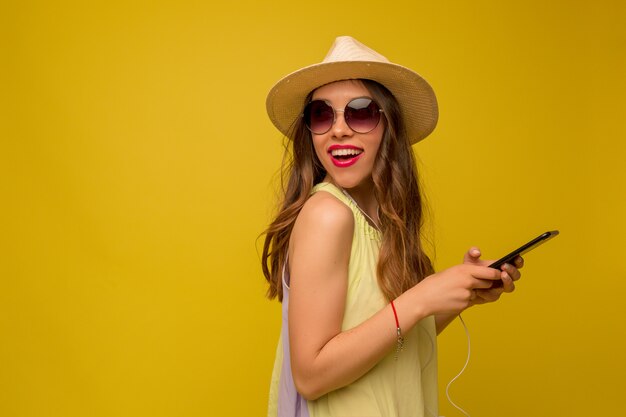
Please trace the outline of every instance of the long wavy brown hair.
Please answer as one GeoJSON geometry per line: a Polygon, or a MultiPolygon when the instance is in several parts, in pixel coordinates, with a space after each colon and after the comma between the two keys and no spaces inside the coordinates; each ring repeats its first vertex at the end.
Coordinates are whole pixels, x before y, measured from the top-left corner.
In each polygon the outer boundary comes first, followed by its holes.
{"type": "MultiPolygon", "coordinates": [[[[418,178],[415,158],[396,99],[383,85],[371,80],[361,80],[372,96],[382,109],[385,120],[385,129],[372,172],[375,196],[380,207],[379,222],[382,238],[377,268],[377,278],[380,289],[389,302],[433,272],[432,262],[424,251],[422,229],[424,218],[425,206],[418,178]]],[[[298,214],[309,197],[313,186],[322,181],[326,173],[314,150],[311,134],[304,124],[301,117],[294,124],[288,136],[293,139],[286,146],[281,173],[281,189],[283,198],[276,218],[266,230],[262,256],[262,270],[269,284],[267,295],[270,299],[277,297],[282,302],[282,270],[286,260],[291,232],[298,214]]],[[[304,102],[308,103],[312,95],[312,91],[304,102]]]]}

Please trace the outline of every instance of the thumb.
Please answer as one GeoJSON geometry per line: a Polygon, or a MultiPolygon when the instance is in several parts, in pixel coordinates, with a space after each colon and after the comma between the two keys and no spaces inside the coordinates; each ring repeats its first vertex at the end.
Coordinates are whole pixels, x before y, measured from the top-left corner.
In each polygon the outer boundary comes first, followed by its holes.
{"type": "Polygon", "coordinates": [[[465,263],[476,264],[480,264],[480,263],[479,259],[481,255],[481,250],[477,247],[472,247],[465,253],[463,262],[465,263]]]}

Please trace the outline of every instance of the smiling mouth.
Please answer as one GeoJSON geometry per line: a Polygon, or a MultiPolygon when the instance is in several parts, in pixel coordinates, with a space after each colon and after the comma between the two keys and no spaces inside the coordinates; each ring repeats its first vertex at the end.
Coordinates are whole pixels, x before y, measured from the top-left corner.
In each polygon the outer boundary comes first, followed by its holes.
{"type": "Polygon", "coordinates": [[[341,161],[346,161],[351,159],[363,153],[363,150],[359,149],[351,148],[349,149],[334,149],[330,151],[330,153],[332,157],[341,161]]]}
{"type": "Polygon", "coordinates": [[[336,167],[341,168],[346,168],[351,166],[357,162],[363,154],[364,150],[359,148],[353,147],[349,147],[345,148],[338,148],[330,149],[329,152],[331,161],[336,167]]]}

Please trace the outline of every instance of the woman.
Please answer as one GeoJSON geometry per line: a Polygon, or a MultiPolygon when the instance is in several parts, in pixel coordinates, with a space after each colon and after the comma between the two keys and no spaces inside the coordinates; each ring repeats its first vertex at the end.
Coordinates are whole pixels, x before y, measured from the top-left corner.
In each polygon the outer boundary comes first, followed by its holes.
{"type": "Polygon", "coordinates": [[[502,292],[511,292],[520,276],[521,257],[500,271],[487,267],[476,248],[469,249],[463,264],[435,273],[421,243],[422,199],[411,145],[426,137],[437,124],[437,103],[430,85],[415,72],[394,63],[350,37],[339,37],[322,63],[303,68],[281,79],[267,95],[268,115],[277,128],[292,140],[292,161],[284,167],[288,181],[279,213],[267,231],[263,255],[263,271],[270,285],[268,295],[283,302],[283,329],[275,363],[268,416],[437,416],[436,337],[460,312],[472,305],[497,300],[502,292]]]}

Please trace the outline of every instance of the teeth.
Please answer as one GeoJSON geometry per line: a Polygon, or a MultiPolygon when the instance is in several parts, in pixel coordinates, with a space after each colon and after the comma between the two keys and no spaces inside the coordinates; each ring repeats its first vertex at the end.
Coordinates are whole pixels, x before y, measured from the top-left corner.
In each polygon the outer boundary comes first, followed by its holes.
{"type": "Polygon", "coordinates": [[[354,155],[358,155],[364,151],[357,149],[335,149],[331,151],[331,155],[334,156],[343,156],[354,155]]]}

